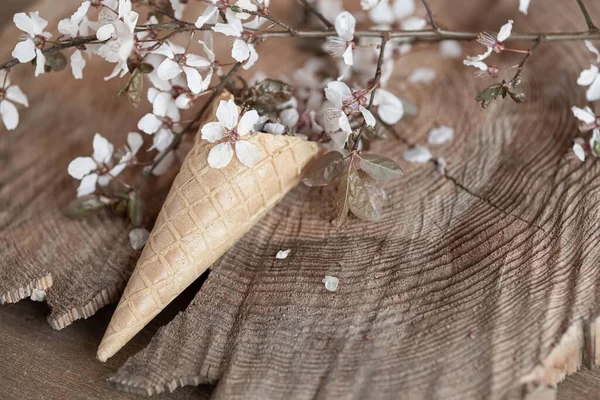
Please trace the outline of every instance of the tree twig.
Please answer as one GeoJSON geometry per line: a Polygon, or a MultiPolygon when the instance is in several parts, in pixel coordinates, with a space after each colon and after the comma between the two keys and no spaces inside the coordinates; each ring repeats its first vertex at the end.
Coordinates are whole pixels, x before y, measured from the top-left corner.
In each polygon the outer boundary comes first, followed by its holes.
{"type": "Polygon", "coordinates": [[[592,31],[598,30],[593,21],[590,14],[587,9],[583,1],[584,0],[577,0],[577,2],[583,14],[587,24],[589,30],[592,31]]]}
{"type": "Polygon", "coordinates": [[[434,30],[439,32],[441,30],[440,29],[436,21],[432,10],[429,4],[428,0],[422,0],[422,2],[428,14],[429,20],[431,25],[434,30]]]}
{"type": "Polygon", "coordinates": [[[321,13],[307,0],[297,0],[302,3],[305,8],[319,19],[327,28],[327,29],[331,29],[335,26],[321,13]]]}

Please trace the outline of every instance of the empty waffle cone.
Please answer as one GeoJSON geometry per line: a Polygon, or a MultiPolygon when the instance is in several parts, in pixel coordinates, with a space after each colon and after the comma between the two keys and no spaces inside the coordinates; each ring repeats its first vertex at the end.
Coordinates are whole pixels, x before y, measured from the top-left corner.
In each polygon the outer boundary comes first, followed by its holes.
{"type": "MultiPolygon", "coordinates": [[[[127,285],[98,349],[97,356],[101,361],[105,361],[120,349],[179,294],[202,274],[246,233],[254,226],[257,221],[291,189],[296,186],[306,168],[319,152],[317,143],[304,141],[296,137],[258,133],[254,133],[248,140],[259,148],[261,153],[260,161],[252,168],[245,167],[235,156],[229,165],[222,169],[210,168],[207,162],[208,151],[215,145],[202,140],[198,133],[195,145],[184,161],[180,171],[173,184],[135,269],[127,285]]],[[[203,123],[215,120],[215,111],[220,99],[207,112],[208,118],[203,123]]],[[[226,100],[231,95],[222,95],[226,100]]]]}

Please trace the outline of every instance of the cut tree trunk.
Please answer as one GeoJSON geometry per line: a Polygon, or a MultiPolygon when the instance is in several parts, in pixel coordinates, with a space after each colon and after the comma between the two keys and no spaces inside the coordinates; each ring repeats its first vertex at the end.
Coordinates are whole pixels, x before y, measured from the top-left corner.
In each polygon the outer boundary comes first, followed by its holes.
{"type": "MultiPolygon", "coordinates": [[[[600,164],[593,159],[581,164],[568,151],[578,132],[569,107],[585,105],[585,89],[574,84],[580,71],[590,64],[584,43],[542,44],[526,66],[523,87],[529,99],[520,107],[505,99],[482,113],[472,99],[483,86],[459,60],[440,59],[437,44],[420,45],[400,61],[388,88],[420,106],[418,117],[400,122],[392,139],[375,145],[372,151],[398,160],[406,173],[402,180],[386,185],[387,199],[382,222],[372,224],[352,219],[341,229],[331,226],[333,189],[297,188],[219,261],[187,310],[158,332],[150,345],[127,362],[110,381],[121,389],[148,394],[203,382],[216,383],[215,398],[518,398],[540,382],[552,383],[594,353],[590,321],[600,312],[599,190],[600,164]],[[439,175],[433,163],[422,165],[404,163],[399,156],[411,144],[426,144],[427,131],[440,124],[455,128],[454,140],[431,150],[448,161],[447,175],[439,175]],[[407,84],[405,79],[415,67],[433,66],[439,75],[432,84],[407,84]],[[329,293],[321,282],[326,274],[340,278],[339,290],[329,293]],[[280,249],[292,249],[289,258],[277,261],[274,256],[280,249]]],[[[120,143],[144,111],[132,112],[112,96],[120,83],[95,87],[101,81],[91,68],[85,71],[91,78],[70,87],[45,76],[31,84],[32,69],[14,69],[16,78],[33,101],[18,132],[2,136],[0,240],[3,257],[0,267],[0,294],[12,301],[27,294],[26,287],[50,274],[53,284],[47,291],[53,325],[59,327],[117,297],[138,255],[127,246],[127,224],[103,214],[77,223],[63,219],[58,210],[74,196],[75,182],[65,174],[69,159],[90,153],[92,135],[97,130],[120,143]],[[88,95],[97,95],[92,109],[88,95]]],[[[584,22],[575,1],[532,2],[530,17],[516,16],[516,2],[470,1],[432,3],[439,21],[448,27],[474,30],[498,27],[513,17],[519,30],[580,30],[584,22]]],[[[303,59],[288,42],[274,41],[261,45],[258,68],[277,76],[298,67],[303,59]]],[[[44,4],[44,12],[59,18],[72,12],[71,7],[44,4]]],[[[589,1],[590,12],[600,19],[600,4],[589,1]]],[[[169,178],[155,190],[158,206],[169,178]]],[[[519,59],[502,54],[502,64],[511,65],[519,59]]],[[[466,55],[482,51],[478,46],[465,45],[466,55]]],[[[286,5],[273,5],[273,13],[280,16],[286,5]]],[[[2,38],[17,36],[14,30],[2,38]]]]}

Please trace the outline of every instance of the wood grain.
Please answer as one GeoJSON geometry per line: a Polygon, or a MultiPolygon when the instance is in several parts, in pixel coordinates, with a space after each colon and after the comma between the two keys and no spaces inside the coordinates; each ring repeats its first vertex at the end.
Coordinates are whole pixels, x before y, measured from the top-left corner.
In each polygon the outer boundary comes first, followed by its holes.
{"type": "MultiPolygon", "coordinates": [[[[520,380],[548,358],[569,327],[599,314],[599,268],[598,233],[600,165],[592,159],[582,165],[569,156],[570,139],[578,135],[569,106],[585,104],[584,90],[573,83],[590,61],[583,44],[542,45],[526,69],[525,86],[529,99],[522,107],[503,102],[482,113],[471,99],[481,85],[459,61],[439,59],[436,46],[419,46],[398,64],[392,89],[422,107],[418,117],[398,124],[396,140],[375,146],[375,151],[401,161],[406,177],[386,187],[388,197],[383,223],[371,224],[353,220],[341,230],[330,225],[332,189],[298,188],[214,266],[208,279],[189,307],[158,332],[147,348],[128,361],[110,381],[118,388],[147,394],[165,391],[187,384],[216,383],[214,398],[457,398],[521,398],[525,391],[520,380]],[[425,144],[427,132],[438,123],[455,127],[455,139],[448,145],[431,149],[448,160],[448,176],[440,176],[433,165],[410,165],[399,160],[408,143],[425,144]],[[432,85],[410,85],[403,83],[413,67],[434,66],[439,76],[432,85]],[[339,291],[327,293],[321,281],[326,274],[340,278],[339,291]],[[276,251],[293,249],[287,260],[274,260],[276,251]]],[[[57,74],[32,80],[32,68],[14,69],[14,78],[30,96],[31,108],[22,112],[23,121],[18,131],[0,135],[0,297],[9,302],[27,296],[27,287],[49,275],[53,278],[47,295],[52,326],[61,327],[117,299],[137,256],[128,246],[126,225],[106,213],[80,222],[66,221],[58,211],[73,198],[76,183],[66,175],[66,166],[73,157],[90,153],[91,138],[97,130],[118,143],[148,107],[133,111],[112,97],[121,83],[113,81],[107,87],[100,78],[110,71],[100,62],[89,66],[84,81],[65,86],[57,74]]],[[[463,2],[431,2],[443,26],[473,29],[500,25],[512,17],[523,30],[563,30],[579,28],[583,21],[575,3],[556,0],[531,7],[531,17],[515,16],[516,1],[463,2]]],[[[274,74],[292,71],[306,57],[278,40],[261,45],[259,67],[274,74]]],[[[37,7],[46,18],[55,21],[72,13],[72,7],[62,2],[41,2],[37,7]]],[[[154,201],[159,206],[170,182],[168,176],[154,187],[154,201]]],[[[11,317],[1,317],[3,330],[19,326],[19,310],[11,317]]],[[[12,44],[18,32],[11,27],[0,37],[12,44]]],[[[3,340],[12,342],[23,330],[10,330],[3,340]]],[[[600,15],[600,4],[589,2],[592,15],[600,15]]],[[[273,13],[284,12],[286,3],[273,4],[273,13]]],[[[5,59],[12,49],[4,46],[0,54],[5,59]]],[[[105,373],[83,364],[98,377],[105,373]]],[[[135,343],[125,349],[130,352],[140,349],[135,343]]],[[[13,365],[26,366],[13,355],[13,365]]],[[[466,45],[469,55],[480,49],[466,45]]]]}
{"type": "MultiPolygon", "coordinates": [[[[15,84],[19,84],[29,97],[30,108],[21,110],[21,124],[17,130],[8,133],[3,129],[0,138],[0,250],[2,257],[0,264],[0,303],[12,303],[29,296],[33,287],[48,290],[47,301],[50,307],[49,323],[58,330],[77,319],[89,317],[101,307],[117,301],[131,272],[138,253],[129,247],[127,222],[104,213],[77,222],[62,216],[62,210],[74,199],[77,182],[66,174],[67,165],[73,158],[91,154],[92,136],[98,131],[120,147],[127,131],[135,130],[137,121],[149,108],[146,102],[138,109],[133,109],[124,98],[114,98],[124,81],[115,80],[105,83],[103,77],[110,73],[111,66],[101,60],[97,59],[87,64],[82,81],[74,81],[69,68],[59,73],[46,74],[34,79],[31,65],[11,70],[11,79],[15,84]]],[[[33,7],[53,25],[73,12],[73,4],[69,2],[39,2],[33,7]]],[[[150,225],[165,196],[173,175],[153,181],[152,196],[147,193],[149,217],[146,222],[150,225]]],[[[2,35],[3,43],[15,43],[18,35],[17,29],[10,24],[2,35]]],[[[1,46],[0,54],[1,59],[9,59],[13,46],[1,46]]]]}
{"type": "MultiPolygon", "coordinates": [[[[436,124],[453,125],[457,135],[450,145],[433,149],[448,160],[448,176],[440,176],[433,165],[420,166],[403,163],[405,179],[386,187],[388,200],[382,223],[370,224],[354,220],[340,231],[329,225],[331,191],[299,187],[214,266],[209,278],[187,310],[158,332],[148,347],[130,360],[110,381],[119,388],[147,394],[172,389],[182,384],[216,383],[214,398],[408,398],[412,399],[519,398],[526,392],[520,381],[547,358],[571,324],[598,313],[599,253],[594,247],[598,237],[599,194],[597,183],[600,166],[591,160],[581,166],[569,153],[571,139],[578,134],[568,108],[573,104],[585,104],[583,93],[574,83],[587,55],[581,43],[542,47],[532,58],[524,80],[529,101],[520,107],[505,101],[482,113],[472,101],[477,84],[458,61],[439,61],[436,48],[421,47],[398,64],[396,76],[404,77],[416,66],[433,65],[439,74],[433,86],[397,86],[406,97],[422,106],[418,118],[398,125],[399,141],[379,145],[375,150],[397,160],[407,142],[424,144],[427,132],[436,124]],[[337,293],[327,292],[320,280],[327,274],[341,279],[337,293]],[[289,248],[293,251],[286,260],[274,260],[275,252],[289,248]]],[[[535,9],[527,25],[519,16],[516,25],[534,29],[568,29],[580,22],[576,4],[554,1],[551,7],[535,9]]],[[[498,26],[515,13],[512,2],[483,2],[468,10],[480,16],[476,21],[486,26],[498,26]]],[[[438,15],[454,15],[451,4],[437,2],[438,15]]],[[[596,15],[600,10],[595,3],[591,9],[596,15]]]]}

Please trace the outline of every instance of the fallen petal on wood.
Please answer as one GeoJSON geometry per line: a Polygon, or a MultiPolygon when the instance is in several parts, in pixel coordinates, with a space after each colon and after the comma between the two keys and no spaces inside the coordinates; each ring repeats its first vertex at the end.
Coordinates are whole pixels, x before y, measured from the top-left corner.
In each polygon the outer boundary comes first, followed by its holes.
{"type": "MultiPolygon", "coordinates": [[[[222,169],[211,168],[207,162],[208,152],[214,145],[202,140],[199,133],[194,148],[187,156],[165,202],[150,236],[98,349],[98,359],[105,361],[117,352],[167,305],[204,272],[249,230],[270,208],[281,200],[287,192],[297,185],[306,167],[315,159],[319,152],[318,145],[295,137],[260,133],[255,134],[248,140],[259,148],[261,153],[260,161],[252,168],[247,168],[235,157],[229,165],[222,169]]],[[[217,99],[207,113],[208,117],[203,124],[215,120],[217,99]]],[[[223,94],[220,99],[229,98],[230,94],[223,94]]]]}

